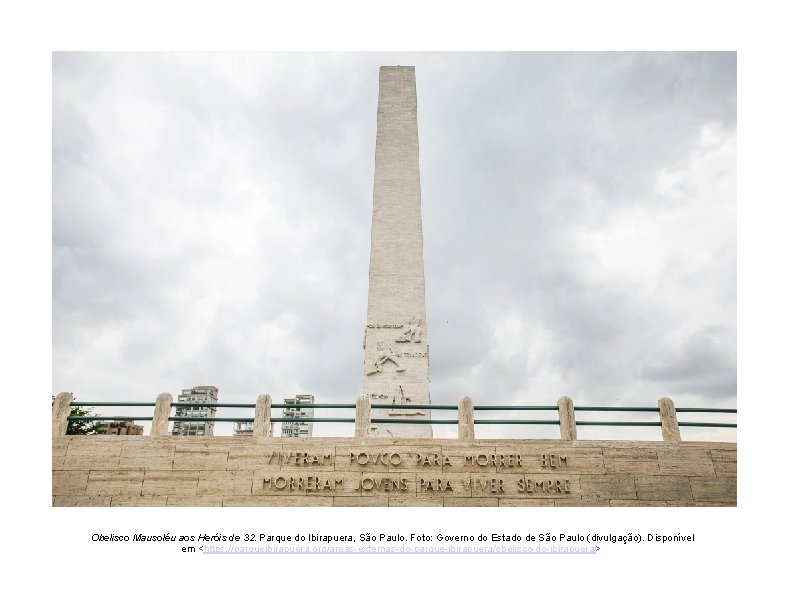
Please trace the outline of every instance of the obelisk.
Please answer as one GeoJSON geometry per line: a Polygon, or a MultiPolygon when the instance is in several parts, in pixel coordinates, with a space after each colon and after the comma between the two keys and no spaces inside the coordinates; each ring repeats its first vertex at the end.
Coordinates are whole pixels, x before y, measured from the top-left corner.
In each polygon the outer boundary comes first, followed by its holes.
{"type": "MultiPolygon", "coordinates": [[[[382,66],[380,70],[375,161],[367,323],[364,338],[364,393],[370,397],[372,404],[409,405],[429,404],[429,349],[427,337],[418,142],[417,107],[415,71],[414,66],[382,66]]],[[[370,428],[370,436],[433,437],[430,424],[373,423],[370,428]]],[[[372,409],[371,418],[430,420],[430,411],[420,409],[372,409]]]]}

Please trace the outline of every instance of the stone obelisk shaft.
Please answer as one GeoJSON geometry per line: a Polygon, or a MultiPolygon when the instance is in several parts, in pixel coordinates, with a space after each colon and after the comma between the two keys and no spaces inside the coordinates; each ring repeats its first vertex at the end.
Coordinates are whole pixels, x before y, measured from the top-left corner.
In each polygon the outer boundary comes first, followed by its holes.
{"type": "MultiPolygon", "coordinates": [[[[372,404],[408,405],[429,404],[429,352],[427,337],[419,165],[415,67],[385,66],[380,69],[376,146],[368,311],[364,342],[364,393],[370,396],[372,404]]],[[[372,423],[370,436],[431,437],[432,433],[430,424],[372,423]]],[[[371,418],[408,419],[430,419],[430,410],[389,408],[372,410],[371,418]]]]}

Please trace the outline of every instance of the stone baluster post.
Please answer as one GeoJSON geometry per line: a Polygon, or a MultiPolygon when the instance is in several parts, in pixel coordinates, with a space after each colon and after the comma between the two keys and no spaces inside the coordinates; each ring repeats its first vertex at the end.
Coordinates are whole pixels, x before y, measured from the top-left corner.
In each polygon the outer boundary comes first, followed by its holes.
{"type": "Polygon", "coordinates": [[[173,398],[170,393],[160,393],[157,398],[151,428],[150,435],[154,437],[159,436],[167,436],[169,433],[169,423],[168,419],[171,413],[171,407],[173,398]]]}
{"type": "Polygon", "coordinates": [[[475,440],[473,400],[468,396],[464,396],[459,399],[458,408],[458,440],[475,440]]]}
{"type": "Polygon", "coordinates": [[[573,441],[577,439],[577,434],[574,407],[571,397],[563,396],[558,401],[558,410],[560,425],[560,434],[562,440],[573,441]]]}
{"type": "Polygon", "coordinates": [[[371,423],[371,415],[370,400],[367,395],[362,395],[357,398],[355,413],[355,437],[360,438],[368,437],[371,423]]]}
{"type": "Polygon", "coordinates": [[[73,393],[63,392],[58,394],[53,403],[52,408],[52,437],[58,437],[66,435],[68,424],[68,418],[71,408],[71,403],[73,399],[73,393]]]}
{"type": "Polygon", "coordinates": [[[253,437],[272,437],[273,433],[272,429],[271,412],[272,399],[270,395],[266,394],[262,394],[257,399],[255,411],[255,416],[253,430],[253,437]]]}
{"type": "Polygon", "coordinates": [[[663,441],[676,443],[681,441],[681,437],[675,407],[673,401],[669,398],[663,397],[658,400],[660,421],[661,421],[662,433],[663,441]]]}

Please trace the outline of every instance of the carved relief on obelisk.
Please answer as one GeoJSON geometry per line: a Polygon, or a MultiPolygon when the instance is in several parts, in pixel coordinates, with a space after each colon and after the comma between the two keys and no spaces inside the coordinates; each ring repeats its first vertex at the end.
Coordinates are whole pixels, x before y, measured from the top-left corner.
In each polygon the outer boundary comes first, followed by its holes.
{"type": "MultiPolygon", "coordinates": [[[[364,393],[370,395],[372,404],[407,405],[429,404],[429,349],[427,339],[419,167],[416,86],[414,66],[385,66],[380,68],[374,184],[368,308],[364,342],[364,393]]],[[[430,424],[373,423],[369,431],[371,436],[432,437],[430,424]]],[[[430,411],[421,409],[393,409],[372,409],[371,418],[430,419],[430,411]]]]}

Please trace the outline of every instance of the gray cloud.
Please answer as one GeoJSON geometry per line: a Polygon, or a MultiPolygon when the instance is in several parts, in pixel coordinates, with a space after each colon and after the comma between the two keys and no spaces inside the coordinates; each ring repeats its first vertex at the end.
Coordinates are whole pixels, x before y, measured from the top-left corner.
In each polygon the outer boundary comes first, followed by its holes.
{"type": "Polygon", "coordinates": [[[417,77],[432,395],[435,402],[452,403],[463,393],[487,403],[551,403],[566,393],[582,404],[652,404],[661,394],[689,404],[736,402],[736,58],[734,53],[284,54],[60,54],[53,62],[53,391],[72,390],[82,399],[139,399],[201,383],[215,383],[226,401],[250,400],[263,391],[279,397],[308,390],[324,400],[351,401],[361,388],[378,71],[379,64],[416,64],[417,77]]]}

